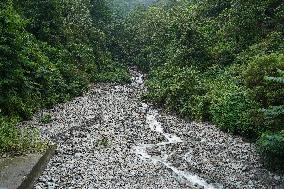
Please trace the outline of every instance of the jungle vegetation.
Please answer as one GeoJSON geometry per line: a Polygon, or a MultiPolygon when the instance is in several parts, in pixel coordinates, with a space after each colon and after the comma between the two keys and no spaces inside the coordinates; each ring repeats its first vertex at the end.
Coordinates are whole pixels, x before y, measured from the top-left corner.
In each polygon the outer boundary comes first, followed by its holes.
{"type": "Polygon", "coordinates": [[[284,161],[284,26],[284,2],[276,0],[252,0],[248,1],[236,0],[171,0],[167,1],[159,1],[149,7],[141,6],[130,12],[126,18],[116,22],[116,28],[110,36],[114,36],[112,54],[120,62],[130,65],[135,65],[150,75],[147,82],[148,92],[145,96],[147,100],[155,104],[186,118],[197,121],[207,121],[213,123],[223,131],[242,136],[246,139],[256,143],[259,151],[263,158],[265,163],[272,167],[284,167],[284,161]]]}
{"type": "Polygon", "coordinates": [[[34,112],[44,107],[51,107],[55,104],[69,100],[73,97],[82,94],[90,82],[128,82],[130,77],[125,67],[135,66],[147,74],[148,78],[146,82],[148,89],[145,99],[190,120],[211,122],[224,131],[235,135],[239,135],[255,143],[264,163],[272,168],[283,169],[284,163],[284,18],[284,2],[277,0],[163,0],[153,1],[91,0],[10,0],[0,5],[0,151],[21,150],[25,145],[20,141],[22,136],[14,125],[20,120],[29,119],[34,112]]]}

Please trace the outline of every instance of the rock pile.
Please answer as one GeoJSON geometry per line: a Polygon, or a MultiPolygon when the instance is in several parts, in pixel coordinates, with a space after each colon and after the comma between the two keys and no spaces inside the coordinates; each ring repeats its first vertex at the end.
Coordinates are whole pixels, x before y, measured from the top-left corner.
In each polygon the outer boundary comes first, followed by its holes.
{"type": "Polygon", "coordinates": [[[133,83],[125,85],[105,84],[98,84],[91,86],[89,91],[81,97],[77,98],[70,102],[62,104],[43,112],[52,114],[52,122],[48,124],[40,124],[40,112],[33,120],[24,124],[34,125],[40,129],[43,138],[50,140],[58,145],[56,153],[35,185],[35,189],[72,188],[88,189],[97,188],[108,189],[123,188],[150,188],[166,188],[170,189],[187,188],[255,188],[259,189],[278,188],[284,188],[284,177],[271,173],[262,167],[253,145],[244,141],[240,138],[222,132],[212,125],[204,123],[187,122],[174,116],[169,115],[146,104],[141,101],[141,95],[145,89],[143,82],[143,75],[133,71],[133,83]]]}

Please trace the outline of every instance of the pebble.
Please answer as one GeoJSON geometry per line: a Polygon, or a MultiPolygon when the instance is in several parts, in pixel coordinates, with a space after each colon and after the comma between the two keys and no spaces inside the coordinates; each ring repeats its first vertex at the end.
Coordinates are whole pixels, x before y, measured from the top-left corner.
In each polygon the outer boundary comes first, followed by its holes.
{"type": "Polygon", "coordinates": [[[209,189],[230,188],[253,188],[264,189],[271,188],[271,182],[276,186],[284,186],[284,176],[269,172],[262,165],[256,152],[254,145],[243,141],[240,137],[230,135],[221,131],[213,125],[186,121],[157,109],[157,118],[166,132],[183,140],[179,143],[158,145],[167,140],[163,135],[150,129],[146,121],[148,109],[156,109],[150,104],[141,101],[142,94],[146,89],[142,81],[143,75],[132,69],[133,83],[124,85],[112,84],[93,84],[84,95],[66,103],[57,105],[52,109],[43,111],[52,115],[52,122],[47,124],[41,124],[40,119],[41,112],[35,115],[31,121],[23,122],[22,125],[33,125],[39,128],[42,138],[57,144],[59,148],[34,186],[37,189],[59,189],[74,188],[91,189],[96,188],[103,189],[107,188],[116,189],[122,188],[129,189],[143,188],[148,189],[165,188],[169,189],[194,188],[194,183],[189,182],[175,173],[164,164],[151,161],[135,154],[135,147],[146,145],[146,153],[158,159],[166,159],[168,166],[173,165],[176,173],[189,173],[204,179],[209,185],[196,185],[197,188],[209,189]]]}

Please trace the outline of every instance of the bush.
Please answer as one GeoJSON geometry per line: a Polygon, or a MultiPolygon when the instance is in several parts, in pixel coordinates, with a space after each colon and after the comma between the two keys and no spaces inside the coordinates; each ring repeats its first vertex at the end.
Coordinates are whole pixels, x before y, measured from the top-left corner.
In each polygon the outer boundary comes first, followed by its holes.
{"type": "Polygon", "coordinates": [[[39,134],[36,129],[26,128],[19,129],[15,126],[18,120],[14,118],[8,119],[1,116],[0,117],[0,154],[8,152],[11,153],[16,154],[25,152],[30,151],[39,150],[43,148],[44,148],[45,144],[40,141],[39,138],[39,134]]]}
{"type": "Polygon", "coordinates": [[[284,70],[284,54],[273,53],[273,54],[264,55],[251,57],[244,71],[243,72],[244,84],[253,91],[252,93],[254,100],[260,103],[264,107],[278,105],[284,101],[284,84],[280,83],[266,81],[265,78],[267,76],[278,76],[278,70],[280,69],[284,70]]]}
{"type": "Polygon", "coordinates": [[[280,169],[284,170],[284,131],[280,132],[272,134],[263,134],[259,140],[257,142],[257,148],[263,160],[264,164],[271,168],[276,169],[280,169]]]}
{"type": "Polygon", "coordinates": [[[135,9],[125,20],[120,22],[121,28],[124,32],[120,33],[113,31],[113,35],[117,36],[117,44],[121,49],[120,54],[116,57],[122,57],[122,61],[132,65],[132,64],[136,65],[141,69],[145,71],[149,71],[154,68],[161,66],[166,62],[174,64],[181,67],[184,66],[198,65],[201,67],[210,63],[210,59],[207,55],[207,52],[203,44],[202,45],[203,40],[202,36],[191,23],[193,18],[191,6],[189,6],[185,1],[181,1],[179,6],[168,8],[161,6],[151,6],[147,9],[139,8],[135,9]]]}
{"type": "Polygon", "coordinates": [[[148,90],[146,98],[155,103],[186,117],[197,120],[208,120],[214,122],[220,129],[233,133],[255,139],[265,132],[276,132],[283,129],[283,108],[284,94],[283,77],[278,75],[284,68],[284,51],[283,24],[282,19],[284,3],[282,1],[274,0],[247,1],[233,0],[207,0],[203,1],[159,1],[148,8],[138,8],[128,15],[125,20],[117,22],[111,33],[113,34],[112,42],[116,48],[112,50],[118,59],[129,64],[133,64],[151,73],[147,82],[148,90]]]}
{"type": "Polygon", "coordinates": [[[52,119],[52,116],[49,114],[42,114],[40,120],[41,123],[46,124],[51,123],[52,119]]]}
{"type": "MultiPolygon", "coordinates": [[[[105,33],[94,26],[96,15],[91,15],[92,6],[89,1],[79,0],[61,1],[63,0],[28,0],[24,1],[14,0],[9,0],[0,3],[0,103],[1,115],[10,117],[18,117],[19,121],[31,118],[34,112],[43,107],[50,107],[59,102],[63,102],[82,93],[91,81],[98,81],[106,80],[114,82],[123,82],[130,79],[125,67],[119,67],[113,63],[112,57],[106,47],[106,42],[105,33]],[[111,66],[111,70],[107,69],[111,66]]],[[[9,122],[10,118],[5,121],[2,121],[0,136],[4,142],[2,147],[0,143],[0,153],[2,148],[16,150],[23,148],[21,147],[12,147],[13,141],[16,145],[20,145],[19,132],[14,126],[16,121],[9,122]]],[[[104,11],[104,6],[98,11],[104,11]]],[[[96,1],[91,1],[94,3],[100,3],[96,1]]]]}
{"type": "Polygon", "coordinates": [[[165,105],[167,109],[175,111],[182,116],[186,116],[192,119],[197,119],[201,120],[205,118],[204,107],[207,101],[204,95],[206,92],[203,87],[201,76],[199,71],[193,67],[181,67],[167,65],[166,66],[158,68],[150,74],[150,78],[146,84],[148,87],[148,92],[146,98],[157,104],[161,105],[165,105]]]}
{"type": "Polygon", "coordinates": [[[249,95],[250,91],[244,87],[237,86],[231,78],[225,75],[221,75],[219,79],[212,84],[211,91],[207,94],[211,100],[210,113],[212,117],[212,121],[221,129],[234,134],[240,134],[244,136],[250,137],[254,137],[261,133],[262,129],[256,122],[259,118],[258,112],[259,104],[251,99],[249,95]]]}
{"type": "Polygon", "coordinates": [[[283,123],[284,117],[284,105],[280,105],[278,106],[269,106],[269,107],[265,109],[261,109],[261,111],[263,114],[263,116],[265,119],[263,123],[266,127],[266,130],[269,131],[279,131],[284,129],[284,121],[283,123]]]}
{"type": "Polygon", "coordinates": [[[125,67],[116,63],[112,63],[110,62],[106,65],[105,65],[101,68],[102,70],[98,73],[92,76],[95,81],[101,82],[105,82],[122,83],[129,83],[131,80],[131,76],[125,67]]]}
{"type": "MultiPolygon", "coordinates": [[[[267,130],[272,131],[280,131],[284,129],[284,121],[283,123],[284,117],[284,108],[283,101],[281,105],[280,104],[276,106],[269,106],[267,109],[263,108],[262,111],[264,113],[265,121],[264,123],[269,126],[267,130]]],[[[275,84],[276,83],[284,85],[284,73],[282,70],[278,70],[278,71],[280,75],[279,77],[275,77],[267,76],[264,78],[267,82],[275,84]]]]}
{"type": "MultiPolygon", "coordinates": [[[[282,82],[281,75],[279,78],[279,74],[281,74],[284,64],[283,53],[268,53],[271,49],[271,44],[260,44],[255,45],[261,47],[260,49],[256,49],[253,46],[252,49],[240,55],[238,61],[241,61],[237,64],[232,65],[228,69],[228,74],[232,77],[234,82],[240,86],[248,89],[249,97],[252,100],[258,103],[260,109],[258,112],[258,125],[261,125],[261,131],[272,131],[272,132],[281,130],[284,128],[283,121],[283,108],[281,105],[284,100],[284,86],[282,82]],[[241,62],[243,64],[238,64],[241,62]]],[[[282,45],[280,43],[275,46],[282,45]]]]}
{"type": "Polygon", "coordinates": [[[36,102],[40,97],[40,93],[37,87],[44,83],[48,83],[46,79],[47,73],[50,73],[52,65],[39,47],[32,35],[25,31],[25,20],[19,16],[11,5],[7,5],[5,8],[0,10],[0,24],[1,22],[0,44],[0,106],[4,114],[8,115],[17,114],[27,119],[37,107],[36,102]]]}

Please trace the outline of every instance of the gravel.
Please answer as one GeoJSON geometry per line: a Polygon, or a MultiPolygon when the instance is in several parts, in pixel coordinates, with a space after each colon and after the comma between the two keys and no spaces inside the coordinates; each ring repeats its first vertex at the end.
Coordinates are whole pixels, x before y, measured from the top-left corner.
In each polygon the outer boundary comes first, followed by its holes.
{"type": "Polygon", "coordinates": [[[121,188],[166,188],[170,189],[187,188],[199,189],[228,188],[250,188],[255,189],[284,188],[284,176],[269,172],[263,167],[255,150],[255,146],[242,140],[242,138],[224,133],[219,130],[213,125],[206,123],[189,122],[168,114],[148,104],[142,102],[141,95],[146,90],[143,83],[143,75],[133,70],[133,82],[127,85],[105,84],[95,84],[91,86],[89,91],[81,97],[77,97],[72,101],[38,113],[31,121],[22,123],[25,125],[33,125],[40,129],[42,137],[58,145],[55,156],[51,160],[43,173],[33,187],[37,189],[70,188],[90,189],[97,188],[110,189],[121,188]],[[44,125],[40,121],[42,114],[51,114],[52,122],[44,125]]]}

